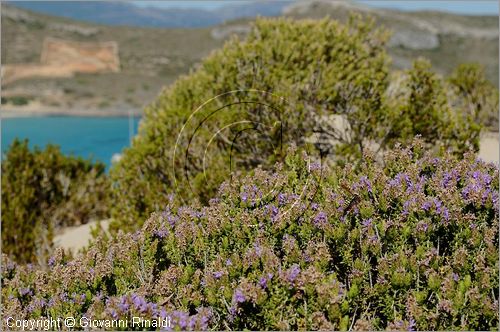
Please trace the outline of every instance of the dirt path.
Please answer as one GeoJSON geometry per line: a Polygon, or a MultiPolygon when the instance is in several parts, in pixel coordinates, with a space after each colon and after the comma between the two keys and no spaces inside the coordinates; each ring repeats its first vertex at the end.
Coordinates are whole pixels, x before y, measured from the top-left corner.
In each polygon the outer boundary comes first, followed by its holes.
{"type": "MultiPolygon", "coordinates": [[[[86,224],[67,228],[60,234],[54,237],[54,245],[57,247],[61,247],[67,250],[75,252],[89,244],[89,242],[92,238],[91,233],[91,229],[97,225],[98,221],[94,221],[86,224]]],[[[109,226],[110,219],[100,221],[103,228],[106,232],[109,226]]]]}
{"type": "Polygon", "coordinates": [[[486,161],[490,162],[494,162],[498,164],[500,159],[500,153],[499,148],[500,150],[499,139],[499,133],[493,132],[489,132],[483,134],[481,138],[480,145],[479,157],[486,161]]]}

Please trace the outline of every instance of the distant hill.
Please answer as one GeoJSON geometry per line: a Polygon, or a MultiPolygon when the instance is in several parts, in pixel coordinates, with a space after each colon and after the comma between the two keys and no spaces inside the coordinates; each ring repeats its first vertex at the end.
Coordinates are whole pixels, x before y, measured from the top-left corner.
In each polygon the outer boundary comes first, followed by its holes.
{"type": "Polygon", "coordinates": [[[277,16],[281,15],[283,8],[291,3],[291,1],[262,1],[229,4],[215,11],[199,9],[180,9],[176,8],[168,9],[138,7],[132,4],[124,2],[92,1],[76,1],[72,2],[50,1],[21,1],[22,2],[9,2],[18,7],[45,14],[69,18],[92,23],[111,25],[121,25],[147,27],[180,28],[187,28],[206,27],[223,23],[224,21],[247,17],[266,16],[277,16]]]}
{"type": "MultiPolygon", "coordinates": [[[[232,34],[237,34],[243,38],[249,30],[253,20],[250,14],[259,11],[260,6],[269,6],[258,2],[241,4],[241,14],[246,7],[248,17],[229,21],[212,26],[193,28],[165,28],[118,26],[91,23],[43,14],[19,8],[31,3],[27,2],[16,2],[15,6],[2,3],[2,45],[1,50],[2,64],[39,63],[44,39],[49,37],[70,41],[87,42],[117,42],[120,67],[120,72],[93,74],[79,74],[70,78],[26,78],[3,86],[2,95],[4,103],[9,98],[14,98],[18,104],[31,103],[32,107],[16,108],[11,103],[2,106],[18,110],[22,109],[89,110],[114,110],[125,113],[130,109],[137,111],[155,99],[161,89],[196,66],[213,50],[221,47],[232,34]]],[[[428,58],[439,73],[447,74],[460,63],[476,62],[485,66],[488,78],[498,86],[498,16],[468,16],[434,12],[403,12],[392,10],[374,9],[350,3],[314,0],[291,3],[279,2],[281,15],[294,18],[322,18],[326,16],[343,21],[347,19],[350,12],[356,12],[373,17],[377,24],[392,30],[393,34],[388,46],[388,51],[393,60],[392,66],[397,69],[408,68],[414,59],[420,56],[428,58]]],[[[90,16],[92,6],[111,6],[109,13],[101,7],[102,15],[120,19],[117,10],[121,5],[125,10],[122,23],[132,24],[124,19],[128,11],[141,9],[126,3],[94,2],[63,2],[53,8],[70,13],[71,4],[81,9],[80,20],[86,12],[81,8],[87,8],[90,16]]],[[[225,15],[240,5],[234,5],[219,11],[225,15]]],[[[197,17],[198,11],[184,10],[193,17],[197,17]]]]}

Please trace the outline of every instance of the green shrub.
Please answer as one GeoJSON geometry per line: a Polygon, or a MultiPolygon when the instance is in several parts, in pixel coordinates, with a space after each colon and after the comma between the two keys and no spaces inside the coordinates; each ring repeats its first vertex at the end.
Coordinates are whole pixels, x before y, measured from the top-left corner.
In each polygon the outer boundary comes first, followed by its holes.
{"type": "Polygon", "coordinates": [[[2,97],[2,104],[9,104],[9,103],[15,106],[22,106],[26,105],[31,101],[32,97],[22,96],[13,96],[11,97],[2,97]]]}
{"type": "Polygon", "coordinates": [[[477,64],[463,64],[456,69],[449,79],[450,82],[454,88],[454,92],[458,97],[458,102],[465,112],[466,116],[470,118],[470,122],[477,123],[481,123],[493,130],[498,131],[499,120],[498,115],[499,91],[494,85],[485,78],[484,68],[477,64]]]}
{"type": "MultiPolygon", "coordinates": [[[[186,330],[298,330],[346,330],[350,328],[361,330],[489,330],[498,328],[499,264],[498,246],[498,167],[474,159],[474,154],[467,154],[462,161],[447,153],[439,158],[423,153],[423,144],[388,153],[382,168],[366,155],[357,174],[351,166],[327,168],[298,153],[289,153],[284,164],[275,167],[276,173],[255,169],[250,176],[225,182],[209,205],[201,208],[168,206],[152,216],[138,233],[121,233],[110,242],[98,241],[87,252],[70,261],[61,250],[50,260],[51,271],[39,271],[36,267],[16,266],[4,258],[2,276],[2,300],[4,316],[19,319],[74,316],[78,322],[83,315],[94,319],[171,318],[172,328],[186,330]]],[[[142,329],[129,323],[127,329],[142,329]]]]}
{"type": "Polygon", "coordinates": [[[404,84],[394,96],[390,94],[389,60],[384,47],[387,33],[374,27],[370,20],[354,16],[346,25],[330,20],[320,20],[259,19],[245,41],[233,39],[206,59],[198,69],[176,81],[146,111],[137,136],[130,149],[126,149],[122,159],[111,171],[115,187],[114,229],[137,229],[151,212],[161,210],[172,192],[181,203],[196,200],[206,204],[223,180],[259,165],[266,169],[283,158],[287,147],[292,144],[301,147],[312,141],[320,155],[327,155],[341,163],[359,161],[366,149],[375,147],[382,151],[400,142],[405,144],[419,134],[432,147],[451,148],[461,153],[471,148],[477,149],[480,125],[473,122],[473,118],[462,116],[461,108],[455,108],[447,94],[447,82],[432,72],[427,64],[419,62],[407,72],[404,84]]]}
{"type": "Polygon", "coordinates": [[[36,260],[38,255],[44,255],[41,251],[50,250],[53,231],[61,227],[86,223],[90,220],[106,217],[109,206],[109,194],[108,181],[104,173],[105,165],[78,158],[64,156],[57,147],[48,145],[43,151],[37,148],[29,150],[27,139],[23,142],[15,140],[9,148],[2,161],[2,208],[1,212],[2,220],[2,251],[19,262],[32,262],[36,260]]]}

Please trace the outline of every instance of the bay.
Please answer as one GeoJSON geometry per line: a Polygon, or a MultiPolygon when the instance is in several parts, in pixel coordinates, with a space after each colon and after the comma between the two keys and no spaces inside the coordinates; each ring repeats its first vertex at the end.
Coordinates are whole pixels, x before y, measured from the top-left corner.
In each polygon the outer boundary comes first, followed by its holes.
{"type": "Polygon", "coordinates": [[[49,116],[45,117],[4,118],[1,122],[1,143],[2,155],[16,138],[29,140],[30,147],[38,146],[42,148],[49,144],[59,145],[63,153],[101,161],[109,168],[113,155],[120,153],[124,147],[128,147],[130,142],[130,135],[137,133],[137,129],[140,118],[116,117],[83,117],[61,116],[49,116]]]}

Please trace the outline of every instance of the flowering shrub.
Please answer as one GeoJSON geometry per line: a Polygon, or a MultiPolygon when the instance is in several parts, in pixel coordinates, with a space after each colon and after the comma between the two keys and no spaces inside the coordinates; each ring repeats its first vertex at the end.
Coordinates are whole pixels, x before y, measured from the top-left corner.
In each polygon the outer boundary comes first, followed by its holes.
{"type": "Polygon", "coordinates": [[[360,172],[353,172],[351,167],[326,166],[310,162],[306,155],[291,152],[283,165],[277,165],[274,173],[257,169],[248,176],[225,183],[206,207],[176,207],[166,201],[162,213],[154,213],[138,232],[126,234],[122,232],[108,242],[100,239],[84,253],[71,260],[60,249],[50,261],[51,271],[15,264],[4,255],[2,265],[2,295],[3,315],[19,318],[67,316],[118,319],[171,317],[172,329],[190,330],[209,329],[257,330],[286,329],[433,330],[490,330],[498,327],[498,188],[498,168],[467,155],[461,161],[447,154],[436,158],[422,152],[422,145],[418,142],[408,148],[388,153],[383,168],[365,157],[360,172]]]}
{"type": "Polygon", "coordinates": [[[64,156],[56,146],[48,146],[43,150],[36,148],[30,151],[27,141],[20,142],[16,140],[10,147],[2,161],[2,207],[1,211],[2,223],[2,252],[7,254],[19,262],[32,262],[39,258],[46,261],[46,255],[51,249],[53,231],[61,227],[86,223],[90,220],[106,217],[109,201],[109,191],[107,179],[104,173],[104,165],[79,158],[64,156]]]}
{"type": "Polygon", "coordinates": [[[266,170],[283,158],[283,151],[292,144],[303,148],[308,139],[315,139],[317,149],[321,154],[335,157],[340,162],[359,160],[367,148],[377,145],[382,150],[391,148],[398,143],[407,143],[419,134],[431,148],[453,148],[460,155],[472,148],[477,150],[483,114],[497,113],[497,90],[485,80],[480,68],[462,67],[448,80],[435,73],[426,61],[417,61],[413,67],[403,73],[404,80],[394,82],[389,67],[390,60],[385,50],[386,30],[375,28],[370,19],[355,16],[345,24],[332,20],[258,19],[245,40],[232,39],[221,49],[208,56],[200,66],[168,87],[151,106],[147,108],[137,136],[130,149],[126,149],[122,159],[111,171],[116,190],[113,206],[114,230],[137,230],[152,212],[158,212],[169,195],[176,192],[176,198],[186,204],[196,200],[206,204],[236,165],[240,171],[252,169],[258,164],[266,170]]]}

